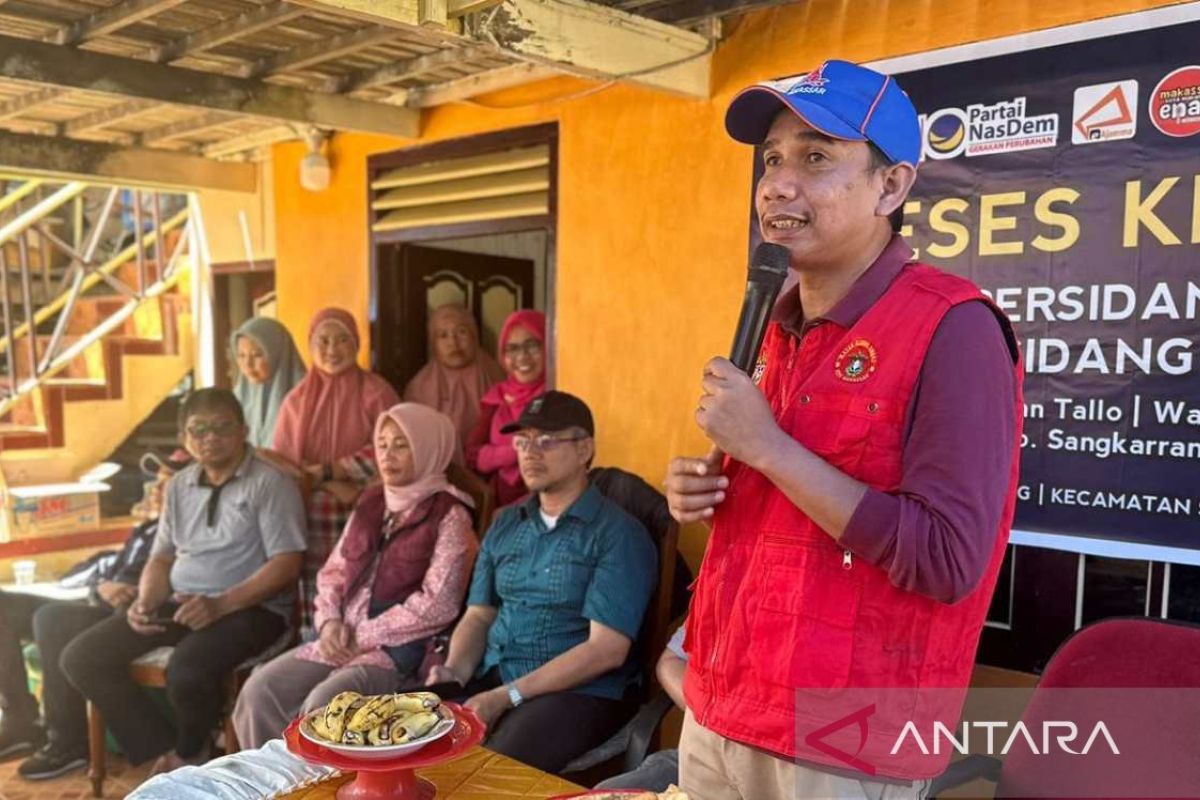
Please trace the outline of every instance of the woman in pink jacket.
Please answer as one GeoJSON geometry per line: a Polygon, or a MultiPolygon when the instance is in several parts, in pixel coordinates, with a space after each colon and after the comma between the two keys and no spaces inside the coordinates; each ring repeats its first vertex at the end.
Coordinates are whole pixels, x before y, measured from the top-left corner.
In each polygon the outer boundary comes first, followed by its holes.
{"type": "Polygon", "coordinates": [[[508,377],[491,388],[482,398],[479,420],[467,443],[466,454],[468,466],[493,481],[498,506],[507,505],[528,494],[520,475],[511,436],[500,433],[503,427],[516,421],[530,401],[545,392],[545,315],[539,311],[523,310],[510,315],[503,326],[499,339],[499,355],[508,377]]]}
{"type": "Polygon", "coordinates": [[[471,498],[450,484],[445,473],[458,448],[454,424],[446,415],[422,405],[402,403],[381,414],[375,427],[374,450],[382,482],[362,494],[340,540],[318,574],[314,617],[319,639],[286,652],[254,672],[238,698],[233,717],[240,745],[256,748],[279,735],[296,714],[318,708],[343,691],[377,694],[395,690],[401,680],[413,681],[425,655],[427,639],[451,625],[460,612],[478,546],[471,519],[471,498]]]}

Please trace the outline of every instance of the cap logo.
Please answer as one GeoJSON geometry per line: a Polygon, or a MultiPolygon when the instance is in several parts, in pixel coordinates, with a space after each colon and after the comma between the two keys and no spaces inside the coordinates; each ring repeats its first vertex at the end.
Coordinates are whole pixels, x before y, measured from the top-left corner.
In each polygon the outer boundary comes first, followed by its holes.
{"type": "Polygon", "coordinates": [[[537,398],[530,402],[529,406],[529,410],[531,414],[536,414],[540,413],[544,400],[541,398],[537,398]]]}
{"type": "Polygon", "coordinates": [[[784,94],[825,94],[828,81],[823,75],[825,65],[804,75],[791,77],[769,82],[768,85],[784,94]]]}

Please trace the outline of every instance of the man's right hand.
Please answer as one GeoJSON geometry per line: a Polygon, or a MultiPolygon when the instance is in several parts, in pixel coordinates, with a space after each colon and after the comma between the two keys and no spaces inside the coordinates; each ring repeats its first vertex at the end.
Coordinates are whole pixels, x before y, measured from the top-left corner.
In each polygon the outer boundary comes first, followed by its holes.
{"type": "Polygon", "coordinates": [[[668,505],[673,518],[682,523],[710,520],[716,506],[723,501],[730,481],[720,473],[723,452],[715,448],[702,458],[674,458],[669,466],[666,482],[668,505]]]}
{"type": "Polygon", "coordinates": [[[445,683],[456,683],[461,686],[465,686],[465,681],[458,676],[451,668],[445,665],[435,665],[430,670],[425,685],[428,686],[445,683]]]}
{"type": "Polygon", "coordinates": [[[149,636],[165,632],[165,628],[152,622],[154,612],[161,603],[151,606],[139,599],[129,606],[126,612],[127,620],[132,630],[142,635],[149,636]]]}

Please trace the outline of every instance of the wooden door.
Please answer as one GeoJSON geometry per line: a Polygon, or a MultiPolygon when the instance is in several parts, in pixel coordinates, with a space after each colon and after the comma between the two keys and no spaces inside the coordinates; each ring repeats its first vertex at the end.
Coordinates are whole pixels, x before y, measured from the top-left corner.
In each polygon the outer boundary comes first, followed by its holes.
{"type": "Polygon", "coordinates": [[[534,264],[532,260],[471,253],[406,244],[381,246],[378,257],[376,369],[400,391],[428,360],[428,313],[442,305],[456,302],[471,311],[480,327],[481,347],[495,355],[500,330],[506,317],[515,310],[535,307],[534,288],[534,264]]]}

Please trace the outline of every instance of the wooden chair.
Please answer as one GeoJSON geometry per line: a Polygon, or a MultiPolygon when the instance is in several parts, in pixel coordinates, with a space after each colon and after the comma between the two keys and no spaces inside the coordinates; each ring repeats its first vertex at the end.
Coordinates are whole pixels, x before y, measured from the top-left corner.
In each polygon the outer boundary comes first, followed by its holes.
{"type": "Polygon", "coordinates": [[[491,483],[485,480],[472,471],[458,464],[452,464],[447,471],[447,477],[454,486],[471,496],[475,503],[474,516],[477,537],[482,540],[492,520],[495,510],[495,494],[491,483]]]}
{"type": "MultiPolygon", "coordinates": [[[[291,628],[267,650],[244,663],[226,677],[224,691],[224,702],[222,727],[226,754],[240,750],[232,720],[232,710],[241,689],[255,667],[273,658],[296,643],[296,628],[291,628]]],[[[102,715],[90,700],[87,704],[89,756],[88,775],[91,782],[94,797],[102,797],[107,763],[106,728],[102,715]]],[[[167,667],[173,647],[160,647],[134,660],[129,666],[130,675],[138,685],[150,689],[165,689],[167,684],[167,667]]]]}

